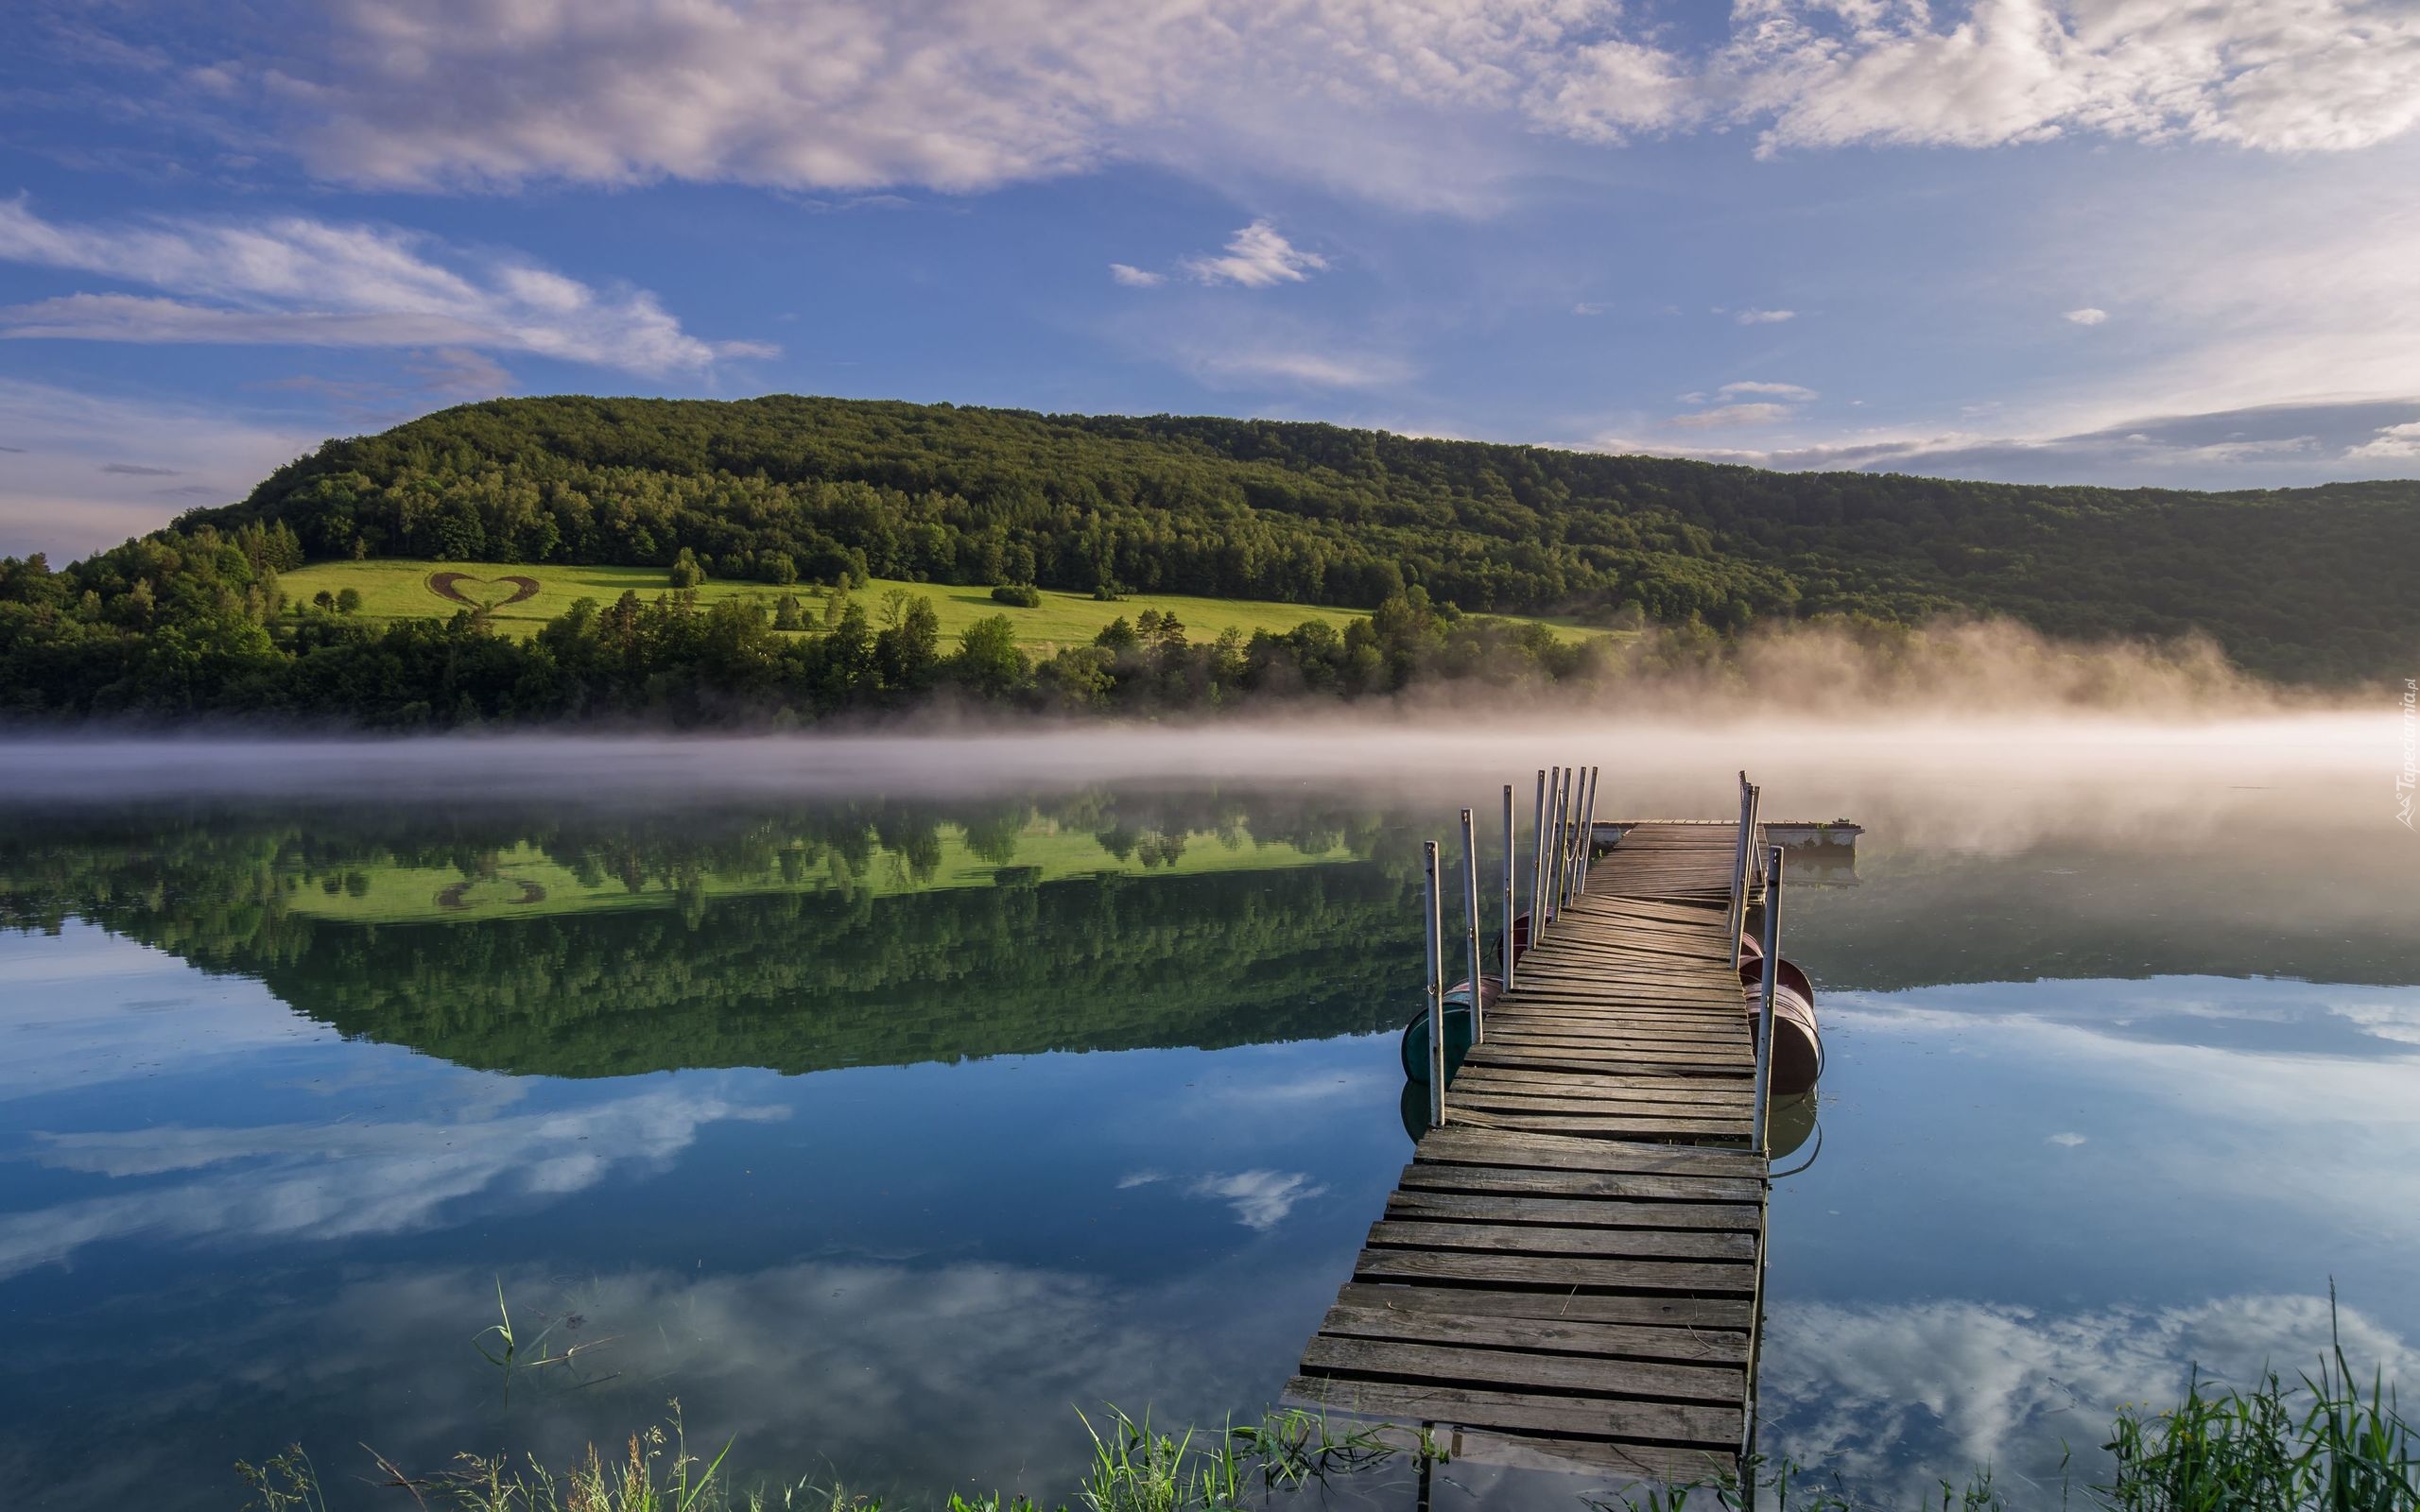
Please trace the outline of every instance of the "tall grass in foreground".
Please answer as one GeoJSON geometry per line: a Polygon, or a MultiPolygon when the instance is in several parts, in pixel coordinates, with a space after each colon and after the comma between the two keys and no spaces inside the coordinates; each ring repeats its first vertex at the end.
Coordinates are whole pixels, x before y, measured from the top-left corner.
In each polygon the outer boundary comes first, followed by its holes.
{"type": "MultiPolygon", "coordinates": [[[[2181,1402],[2164,1413],[2130,1406],[2117,1414],[2106,1444],[2109,1480],[2082,1490],[2083,1505],[2104,1512],[2420,1512],[2420,1429],[2402,1416],[2395,1394],[2375,1374],[2365,1389],[2335,1343],[2317,1369],[2290,1384],[2272,1369],[2249,1389],[2213,1389],[2195,1373],[2181,1402]]],[[[1415,1464],[1446,1458],[1428,1435],[1370,1426],[1340,1435],[1322,1418],[1300,1412],[1272,1413],[1259,1423],[1170,1435],[1113,1408],[1100,1424],[1082,1418],[1094,1453],[1073,1503],[1084,1512],[1241,1512],[1298,1487],[1382,1465],[1400,1452],[1390,1440],[1409,1440],[1415,1464]]],[[[708,1459],[689,1449],[677,1401],[666,1423],[631,1436],[623,1453],[608,1459],[595,1448],[568,1471],[465,1454],[446,1472],[412,1478],[372,1452],[382,1484],[429,1512],[887,1512],[882,1499],[807,1483],[740,1488],[722,1471],[729,1443],[708,1459]]],[[[2009,1505],[1986,1466],[1960,1487],[1944,1483],[1906,1503],[1877,1503],[1850,1494],[1839,1482],[1784,1460],[1754,1462],[1745,1481],[1624,1488],[1581,1499],[1598,1512],[1727,1512],[1746,1508],[1798,1512],[2001,1512],[2009,1505]]],[[[257,1512],[333,1512],[314,1465],[297,1447],[260,1465],[238,1464],[257,1512]]],[[[951,1494],[940,1512],[1046,1512],[1029,1498],[951,1494]]],[[[2060,1505],[2074,1506],[2078,1493],[2062,1485],[2060,1505]]]]}
{"type": "MultiPolygon", "coordinates": [[[[805,1482],[739,1488],[722,1471],[728,1442],[709,1461],[690,1449],[677,1400],[666,1422],[631,1436],[623,1454],[608,1459],[592,1444],[584,1461],[561,1473],[537,1463],[464,1454],[449,1469],[426,1476],[407,1476],[382,1455],[370,1452],[382,1479],[370,1482],[405,1494],[424,1512],[886,1512],[883,1499],[805,1482]]],[[[1237,1512],[1277,1492],[1383,1464],[1400,1452],[1374,1426],[1337,1433],[1323,1418],[1288,1410],[1215,1435],[1196,1429],[1169,1435],[1112,1407],[1099,1427],[1081,1415],[1094,1452],[1076,1502],[1086,1512],[1237,1512]]],[[[332,1512],[318,1470],[298,1445],[258,1465],[238,1462],[237,1473],[253,1492],[246,1507],[261,1512],[332,1512]]],[[[1040,1503],[994,1492],[977,1498],[950,1494],[942,1512],[1045,1512],[1040,1503]]],[[[1443,1454],[1425,1433],[1412,1437],[1413,1454],[1442,1461],[1443,1454]]]]}

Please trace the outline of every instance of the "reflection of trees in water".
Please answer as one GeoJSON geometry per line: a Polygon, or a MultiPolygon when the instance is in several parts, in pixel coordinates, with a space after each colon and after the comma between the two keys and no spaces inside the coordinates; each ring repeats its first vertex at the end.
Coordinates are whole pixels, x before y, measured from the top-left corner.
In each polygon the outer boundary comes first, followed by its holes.
{"type": "Polygon", "coordinates": [[[29,820],[0,845],[0,923],[44,928],[79,917],[217,970],[258,977],[297,1009],[351,1034],[403,1043],[473,1066],[574,1075],[698,1065],[762,1065],[792,1070],[1062,1049],[1225,1044],[1372,1030],[1397,1019],[1398,977],[1418,955],[1412,871],[1372,817],[1306,807],[1245,816],[1234,801],[1163,795],[1136,804],[1093,793],[1060,806],[990,804],[958,811],[869,804],[779,814],[705,812],[636,817],[440,815],[333,819],[198,813],[29,820]],[[289,906],[292,892],[389,867],[452,867],[468,884],[501,881],[495,858],[527,845],[584,880],[668,892],[673,908],[363,926],[311,919],[289,906]],[[1360,864],[1041,883],[1039,868],[1013,866],[1017,836],[1037,820],[1063,828],[1069,819],[1134,833],[1129,852],[1155,868],[1182,856],[1187,834],[1227,835],[1238,848],[1272,831],[1360,864]],[[979,836],[998,885],[908,891],[879,901],[865,883],[877,863],[920,886],[939,871],[944,825],[979,836]],[[823,877],[831,891],[711,895],[708,884],[805,883],[823,877]]]}

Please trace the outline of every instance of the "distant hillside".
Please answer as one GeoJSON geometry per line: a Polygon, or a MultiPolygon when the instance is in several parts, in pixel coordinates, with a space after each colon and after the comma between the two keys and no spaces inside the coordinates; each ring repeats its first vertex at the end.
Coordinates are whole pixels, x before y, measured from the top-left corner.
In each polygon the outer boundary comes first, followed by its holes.
{"type": "Polygon", "coordinates": [[[378,436],[332,441],[268,478],[244,503],[188,515],[182,526],[285,524],[312,559],[356,556],[664,566],[687,546],[715,576],[811,582],[869,576],[957,584],[1024,582],[1081,593],[1109,582],[1132,590],[1372,609],[1413,584],[1463,611],[1567,613],[1604,623],[1698,621],[1726,633],[1772,618],[1839,613],[1903,624],[1949,611],[2009,615],[2059,637],[2209,635],[2244,667],[2294,681],[2343,681],[2404,667],[2420,637],[2420,601],[2408,577],[2420,554],[2420,483],[2397,482],[2226,494],[1995,485],[1859,473],[1789,474],[1668,459],[1414,438],[1314,424],[1169,417],[1098,418],[782,396],[741,402],[548,398],[489,402],[435,414],[378,436]]]}

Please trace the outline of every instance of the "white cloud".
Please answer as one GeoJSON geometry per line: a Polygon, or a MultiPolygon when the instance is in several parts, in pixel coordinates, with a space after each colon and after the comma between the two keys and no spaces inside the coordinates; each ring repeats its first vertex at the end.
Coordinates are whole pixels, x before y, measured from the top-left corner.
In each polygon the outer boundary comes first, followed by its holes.
{"type": "Polygon", "coordinates": [[[769,355],[772,349],[754,343],[710,343],[692,336],[645,290],[604,291],[515,258],[460,253],[421,234],[396,229],[285,216],[253,222],[163,218],[105,227],[43,220],[21,198],[0,202],[0,260],[64,268],[164,290],[166,297],[85,292],[0,309],[0,336],[137,342],[201,342],[345,347],[460,348],[518,352],[653,374],[702,369],[719,357],[769,355]]]}
{"type": "Polygon", "coordinates": [[[2109,318],[2106,311],[2092,307],[2084,307],[2065,312],[2064,318],[2078,325],[2095,326],[2104,323],[2109,318]]]}
{"type": "Polygon", "coordinates": [[[1112,262],[1109,266],[1113,281],[1124,286],[1142,288],[1156,286],[1165,282],[1165,275],[1124,264],[1112,262]]]}
{"type": "Polygon", "coordinates": [[[2188,139],[2278,151],[2342,150],[2376,145],[2420,123],[2420,12],[2397,0],[2237,0],[2216,7],[2164,0],[1980,0],[1958,9],[1827,0],[1744,0],[1734,11],[1734,35],[1718,67],[1735,90],[1735,119],[1765,119],[1762,151],[1873,143],[1978,147],[2041,141],[2067,134],[2153,140],[2188,139]]]}
{"type": "Polygon", "coordinates": [[[1798,385],[1773,382],[1743,381],[1722,385],[1717,391],[1723,396],[1761,395],[1789,402],[1807,402],[1819,397],[1815,391],[1798,385]]]}
{"type": "Polygon", "coordinates": [[[1268,219],[1259,219],[1235,232],[1221,255],[1186,258],[1181,266],[1196,280],[1209,285],[1224,283],[1253,288],[1270,287],[1283,283],[1303,283],[1311,271],[1322,270],[1328,266],[1321,256],[1296,249],[1268,219]]]}
{"type": "Polygon", "coordinates": [[[1714,429],[1770,423],[1789,418],[1794,412],[1789,405],[1767,402],[1730,404],[1674,417],[1668,423],[1675,429],[1714,429]]]}
{"type": "Polygon", "coordinates": [[[308,452],[325,434],[283,417],[259,419],[212,406],[95,395],[50,386],[0,379],[0,444],[10,451],[0,472],[0,555],[44,551],[59,562],[157,528],[182,508],[233,501],[278,466],[308,452]],[[156,470],[156,473],[123,471],[129,466],[156,470]]]}
{"type": "Polygon", "coordinates": [[[2068,1148],[2078,1147],[2088,1142],[2085,1136],[2069,1131],[2058,1133],[2047,1137],[2046,1143],[2068,1148]]]}
{"type": "Polygon", "coordinates": [[[1407,381],[1417,373],[1411,363],[1387,354],[1275,345],[1232,349],[1196,349],[1184,359],[1196,374],[1210,382],[1262,381],[1272,380],[1321,387],[1362,387],[1385,386],[1407,381]]]}
{"type": "Polygon", "coordinates": [[[878,0],[630,0],[591,7],[539,0],[355,0],[303,16],[296,0],[235,33],[205,38],[176,69],[152,37],[122,51],[130,85],[212,120],[243,149],[289,149],[328,180],[414,188],[508,185],[540,178],[621,185],[670,178],[855,191],[907,184],[958,193],[1080,171],[1122,159],[1187,161],[1207,143],[1257,167],[1335,179],[1402,198],[1422,197],[1421,154],[1401,155],[1407,117],[1442,122],[1447,142],[1488,120],[1604,146],[1688,129],[1759,129],[1763,152],[1875,143],[1980,147],[2065,136],[2197,141],[2284,152],[2356,149],[2401,135],[2420,120],[2420,13],[2402,0],[1979,0],[1955,9],[1864,0],[1740,0],[1723,35],[1703,48],[1675,48],[1615,0],[931,0],[909,7],[878,0]]]}
{"type": "Polygon", "coordinates": [[[1746,325],[1784,322],[1795,318],[1795,311],[1788,309],[1767,309],[1751,307],[1739,310],[1734,318],[1737,324],[1746,325]]]}
{"type": "Polygon", "coordinates": [[[2347,458],[2385,460],[2420,459],[2420,421],[2380,427],[2373,439],[2349,449],[2344,454],[2347,458]]]}

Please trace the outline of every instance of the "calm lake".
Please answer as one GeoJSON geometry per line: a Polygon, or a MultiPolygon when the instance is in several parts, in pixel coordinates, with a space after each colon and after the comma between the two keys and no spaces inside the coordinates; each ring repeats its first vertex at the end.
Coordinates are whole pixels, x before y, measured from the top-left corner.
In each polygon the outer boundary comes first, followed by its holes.
{"type": "MultiPolygon", "coordinates": [[[[1409,1156],[1395,1033],[1419,998],[1419,847],[1551,761],[1601,762],[1600,817],[1722,816],[1737,766],[1765,782],[1767,818],[1859,820],[1857,850],[1796,870],[1783,943],[1817,982],[1828,1057],[1817,1120],[1773,1195],[1761,1444],[1891,1505],[1987,1461],[2018,1504],[2055,1505],[2064,1450],[2082,1486],[2113,1407],[2172,1397],[2189,1366],[2240,1382],[2271,1359],[2290,1377],[2327,1343],[2332,1282],[2348,1354],[2420,1388],[2420,841],[2394,819],[2392,723],[2342,716],[2209,727],[1508,734],[1499,743],[1291,732],[1044,742],[431,744],[407,749],[26,746],[0,750],[0,1462],[18,1505],[233,1509],[246,1499],[229,1466],[302,1443],[343,1506],[396,1507],[359,1445],[424,1471],[465,1451],[570,1456],[663,1418],[668,1400],[743,1473],[913,1495],[994,1486],[1069,1495],[1101,1402],[1212,1426],[1273,1402],[1409,1156]],[[500,1369],[499,1292],[520,1341],[561,1364],[500,1369]]],[[[1594,1482],[1450,1466],[1437,1500],[1578,1508],[1594,1482]]]]}

